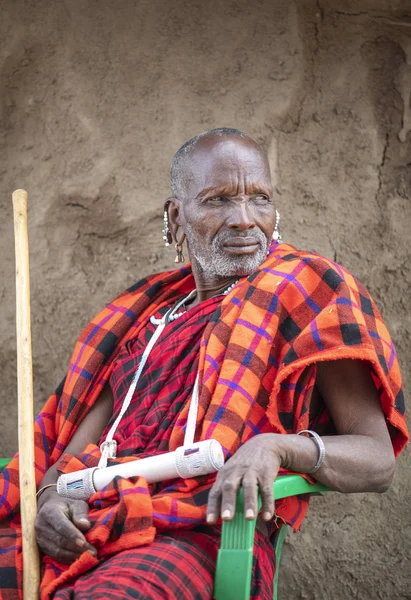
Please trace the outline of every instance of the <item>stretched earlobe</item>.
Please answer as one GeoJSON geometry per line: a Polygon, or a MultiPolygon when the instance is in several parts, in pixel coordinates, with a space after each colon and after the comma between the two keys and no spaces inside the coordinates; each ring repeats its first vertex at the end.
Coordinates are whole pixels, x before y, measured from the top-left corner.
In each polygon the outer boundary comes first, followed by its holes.
{"type": "Polygon", "coordinates": [[[175,263],[183,263],[185,262],[185,258],[183,254],[183,244],[185,240],[185,235],[184,233],[180,241],[178,240],[176,235],[176,242],[175,246],[176,252],[175,263]]]}
{"type": "Polygon", "coordinates": [[[167,247],[175,240],[176,257],[175,260],[176,263],[185,263],[185,258],[183,254],[183,244],[186,237],[184,232],[180,240],[178,237],[178,232],[181,226],[179,199],[171,197],[167,199],[164,205],[164,214],[163,239],[167,247]]]}

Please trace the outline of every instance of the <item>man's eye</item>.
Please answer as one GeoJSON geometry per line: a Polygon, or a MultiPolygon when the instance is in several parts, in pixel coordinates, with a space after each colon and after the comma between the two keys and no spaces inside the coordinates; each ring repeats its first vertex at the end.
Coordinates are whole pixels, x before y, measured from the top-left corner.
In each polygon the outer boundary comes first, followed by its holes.
{"type": "Polygon", "coordinates": [[[217,203],[215,204],[224,202],[225,198],[221,196],[215,196],[213,197],[207,198],[206,202],[217,203]]]}
{"type": "Polygon", "coordinates": [[[267,196],[264,194],[259,194],[253,197],[253,201],[258,205],[266,205],[270,203],[271,203],[271,199],[267,196]]]}

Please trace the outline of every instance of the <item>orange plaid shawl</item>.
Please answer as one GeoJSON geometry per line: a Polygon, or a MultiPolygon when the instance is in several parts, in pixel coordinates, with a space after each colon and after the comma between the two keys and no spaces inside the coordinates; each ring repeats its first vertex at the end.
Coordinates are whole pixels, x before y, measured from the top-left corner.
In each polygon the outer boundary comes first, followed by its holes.
{"type": "MultiPolygon", "coordinates": [[[[397,455],[408,441],[399,367],[392,341],[377,308],[365,289],[352,275],[334,263],[309,252],[300,252],[288,245],[274,243],[266,260],[257,271],[243,281],[223,300],[206,329],[200,349],[200,391],[197,439],[212,437],[220,441],[228,458],[245,441],[260,431],[259,426],[263,415],[268,415],[271,431],[282,433],[296,432],[308,426],[310,398],[315,379],[315,361],[347,358],[369,360],[397,455]]],[[[177,271],[155,275],[141,281],[104,308],[85,329],[75,347],[66,378],[56,392],[49,399],[37,419],[35,427],[36,473],[38,483],[51,465],[59,459],[77,427],[98,397],[110,374],[111,367],[121,345],[138,334],[149,316],[178,297],[183,286],[192,275],[189,266],[177,271]]],[[[168,494],[150,497],[145,480],[139,478],[137,482],[118,480],[90,500],[92,507],[90,514],[94,524],[87,538],[99,548],[99,556],[103,557],[122,549],[151,542],[155,534],[155,527],[164,528],[164,516],[174,515],[174,527],[204,519],[206,504],[193,502],[193,497],[210,487],[213,477],[182,481],[168,494]]],[[[42,598],[47,598],[57,586],[96,564],[96,560],[86,553],[68,569],[49,560],[43,582],[42,598]]],[[[19,509],[18,460],[16,456],[0,478],[0,518],[4,519],[19,509]]],[[[185,405],[170,440],[170,451],[182,444],[188,409],[185,405]]],[[[89,446],[86,450],[90,462],[72,459],[65,467],[70,470],[98,461],[98,449],[89,446]]],[[[19,539],[12,548],[15,563],[21,568],[19,539]]],[[[287,502],[277,508],[279,516],[287,517],[287,502]]],[[[19,534],[19,519],[15,514],[11,526],[19,534]]],[[[304,515],[304,509],[294,524],[297,528],[304,515]]]]}

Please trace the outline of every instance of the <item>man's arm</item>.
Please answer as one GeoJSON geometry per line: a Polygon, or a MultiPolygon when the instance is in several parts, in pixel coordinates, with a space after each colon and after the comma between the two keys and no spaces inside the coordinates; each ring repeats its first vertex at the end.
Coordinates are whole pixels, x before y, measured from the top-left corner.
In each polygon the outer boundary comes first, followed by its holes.
{"type": "MultiPolygon", "coordinates": [[[[317,385],[332,418],[339,435],[323,437],[326,453],[322,466],[315,474],[315,479],[333,489],[344,493],[373,491],[382,492],[387,490],[391,482],[395,468],[395,460],[391,442],[378,394],[371,377],[368,363],[356,360],[340,360],[329,362],[317,363],[317,385]]],[[[280,467],[301,473],[308,473],[318,461],[318,449],[312,439],[297,435],[261,434],[246,442],[230,459],[219,473],[215,485],[210,493],[207,520],[211,523],[216,521],[220,515],[225,519],[231,519],[234,514],[237,490],[241,484],[244,491],[245,517],[253,519],[257,511],[257,484],[261,491],[263,503],[263,519],[270,520],[274,513],[274,502],[272,486],[280,467]]]]}
{"type": "MultiPolygon", "coordinates": [[[[323,437],[326,450],[326,455],[322,466],[315,474],[315,478],[332,489],[343,493],[362,492],[385,492],[390,486],[395,470],[395,457],[385,418],[377,391],[371,377],[369,363],[361,361],[348,359],[317,364],[317,385],[327,407],[339,435],[323,437]]],[[[291,453],[284,461],[292,465],[292,470],[299,471],[293,467],[298,465],[299,458],[291,453]]]]}
{"type": "MultiPolygon", "coordinates": [[[[86,502],[59,497],[54,486],[50,487],[40,494],[38,505],[38,513],[36,521],[36,535],[38,544],[43,552],[57,559],[61,562],[73,562],[85,549],[95,554],[95,550],[86,540],[82,532],[86,531],[91,527],[88,518],[88,506],[86,502]]],[[[100,396],[88,414],[80,424],[65,451],[75,456],[83,451],[89,443],[98,443],[105,428],[112,414],[113,404],[113,397],[110,389],[107,384],[100,396]]],[[[43,478],[40,487],[57,482],[59,461],[47,471],[43,478]]]]}

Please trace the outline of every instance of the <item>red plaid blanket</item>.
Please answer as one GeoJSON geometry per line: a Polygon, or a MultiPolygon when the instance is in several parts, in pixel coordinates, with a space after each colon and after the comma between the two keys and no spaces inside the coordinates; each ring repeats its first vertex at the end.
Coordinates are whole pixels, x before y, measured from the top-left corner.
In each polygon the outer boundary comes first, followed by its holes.
{"type": "MultiPolygon", "coordinates": [[[[378,310],[364,287],[348,272],[335,264],[312,253],[299,251],[286,244],[273,244],[266,261],[224,299],[207,326],[201,344],[199,364],[201,383],[197,429],[198,439],[214,438],[220,441],[228,458],[242,443],[260,431],[260,423],[268,418],[272,431],[281,433],[296,432],[308,426],[309,408],[317,361],[350,358],[370,361],[396,455],[402,450],[408,440],[399,367],[392,342],[378,310]]],[[[85,329],[75,347],[66,378],[56,392],[49,399],[36,421],[35,430],[37,482],[39,482],[48,468],[59,459],[77,427],[97,398],[110,374],[112,365],[123,343],[136,337],[150,315],[180,296],[188,281],[194,287],[190,267],[185,267],[177,271],[159,274],[143,280],[105,307],[85,329]]],[[[145,481],[140,478],[135,482],[121,480],[92,497],[95,525],[88,535],[103,557],[123,549],[150,542],[155,534],[153,523],[154,515],[159,515],[158,521],[189,527],[192,520],[204,519],[206,504],[197,505],[192,498],[210,487],[212,480],[183,480],[173,492],[150,498],[145,481]]],[[[16,456],[0,478],[0,519],[7,519],[14,513],[9,530],[0,540],[2,569],[21,568],[18,510],[18,460],[16,456]]],[[[41,596],[46,599],[59,583],[74,577],[95,564],[95,559],[86,553],[66,571],[55,563],[46,569],[41,596]]],[[[170,450],[182,445],[188,409],[185,405],[171,434],[170,450]]],[[[98,451],[90,448],[90,460],[97,460],[98,451]]],[[[68,469],[77,468],[83,464],[72,460],[68,469]]]]}

